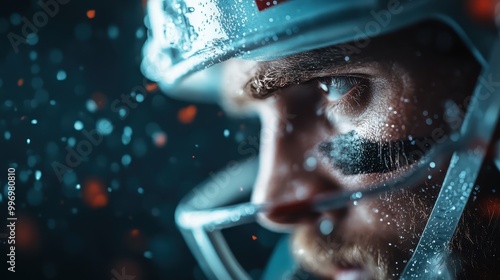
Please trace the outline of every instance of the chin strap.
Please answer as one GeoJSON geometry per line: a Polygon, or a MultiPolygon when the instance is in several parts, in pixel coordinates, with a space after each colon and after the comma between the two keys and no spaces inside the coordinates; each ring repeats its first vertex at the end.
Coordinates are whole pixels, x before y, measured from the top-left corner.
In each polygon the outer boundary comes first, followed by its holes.
{"type": "Polygon", "coordinates": [[[453,155],[440,192],[428,221],[415,251],[412,257],[402,273],[401,279],[454,279],[455,276],[449,262],[449,246],[479,172],[489,144],[497,125],[500,109],[500,39],[496,40],[489,62],[489,66],[479,78],[460,132],[462,137],[465,141],[453,155]]]}

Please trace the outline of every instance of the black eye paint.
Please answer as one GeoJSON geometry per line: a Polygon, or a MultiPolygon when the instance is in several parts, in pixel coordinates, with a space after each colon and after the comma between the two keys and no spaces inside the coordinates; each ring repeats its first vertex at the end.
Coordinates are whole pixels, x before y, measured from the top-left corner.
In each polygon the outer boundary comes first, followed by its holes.
{"type": "Polygon", "coordinates": [[[407,140],[398,140],[387,142],[375,142],[361,137],[354,131],[333,138],[329,141],[322,142],[318,147],[321,154],[330,159],[333,165],[346,175],[350,175],[372,173],[386,173],[418,161],[432,146],[435,142],[429,137],[411,138],[407,140]]]}

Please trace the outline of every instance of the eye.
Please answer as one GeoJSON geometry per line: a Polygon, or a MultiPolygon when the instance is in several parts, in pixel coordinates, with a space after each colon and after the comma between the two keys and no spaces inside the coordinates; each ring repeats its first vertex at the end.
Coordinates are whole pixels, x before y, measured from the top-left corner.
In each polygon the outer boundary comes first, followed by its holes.
{"type": "Polygon", "coordinates": [[[328,98],[332,101],[336,101],[340,100],[343,96],[347,94],[354,93],[357,95],[361,94],[367,86],[367,79],[359,77],[353,76],[332,76],[330,77],[326,77],[318,78],[319,83],[320,87],[324,90],[328,98]]]}

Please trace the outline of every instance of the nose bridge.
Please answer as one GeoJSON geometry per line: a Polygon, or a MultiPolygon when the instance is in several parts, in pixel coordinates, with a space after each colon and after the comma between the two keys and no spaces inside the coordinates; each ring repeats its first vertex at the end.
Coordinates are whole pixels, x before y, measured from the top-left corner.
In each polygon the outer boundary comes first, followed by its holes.
{"type": "MultiPolygon", "coordinates": [[[[335,134],[335,130],[322,114],[317,113],[321,106],[321,102],[325,102],[325,98],[317,90],[312,92],[310,87],[302,87],[290,93],[298,96],[286,96],[289,92],[284,92],[275,100],[271,112],[263,120],[263,124],[261,156],[261,169],[254,193],[253,200],[257,202],[276,204],[285,203],[291,205],[298,204],[320,193],[334,191],[339,188],[330,177],[324,173],[324,169],[320,168],[321,160],[318,155],[318,144],[327,137],[335,134]]],[[[282,213],[268,213],[265,218],[276,224],[287,224],[294,223],[318,216],[321,213],[312,213],[305,210],[296,215],[289,211],[282,211],[282,213]]]]}

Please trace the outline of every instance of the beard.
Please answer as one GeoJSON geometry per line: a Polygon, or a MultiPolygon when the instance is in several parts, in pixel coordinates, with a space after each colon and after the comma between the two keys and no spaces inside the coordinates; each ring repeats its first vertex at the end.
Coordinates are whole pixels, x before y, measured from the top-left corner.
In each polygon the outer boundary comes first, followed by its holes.
{"type": "MultiPolygon", "coordinates": [[[[297,227],[294,232],[291,245],[293,254],[302,269],[321,278],[332,279],[341,272],[354,270],[362,271],[361,278],[351,279],[399,279],[417,244],[433,207],[440,185],[436,184],[386,194],[372,200],[361,201],[357,206],[351,206],[345,217],[336,224],[330,234],[324,235],[320,232],[318,224],[304,224],[297,227]],[[367,209],[371,217],[366,215],[359,219],[359,209],[367,209]],[[373,219],[373,224],[365,227],[359,225],[368,219],[373,219]]],[[[492,181],[499,182],[500,174],[496,168],[485,168],[480,175],[484,179],[477,182],[478,187],[472,193],[449,247],[450,251],[449,266],[456,279],[500,279],[500,209],[500,194],[491,191],[497,188],[491,185],[492,181]]]]}
{"type": "Polygon", "coordinates": [[[345,217],[335,225],[333,231],[327,235],[323,235],[316,224],[307,224],[297,227],[292,238],[292,250],[296,259],[303,269],[315,275],[328,279],[332,279],[343,273],[352,272],[358,277],[353,279],[395,279],[399,278],[417,243],[430,213],[435,196],[429,194],[424,200],[422,194],[402,190],[387,194],[372,200],[362,201],[348,209],[345,217]]]}

